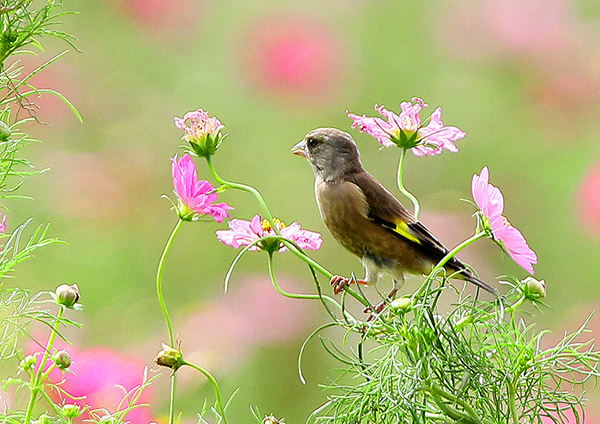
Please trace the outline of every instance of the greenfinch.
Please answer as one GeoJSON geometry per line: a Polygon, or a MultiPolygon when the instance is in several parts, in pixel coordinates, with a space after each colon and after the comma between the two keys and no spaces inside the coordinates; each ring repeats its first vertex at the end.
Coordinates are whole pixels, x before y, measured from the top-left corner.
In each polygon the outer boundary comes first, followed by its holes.
{"type": "MultiPolygon", "coordinates": [[[[334,128],[319,128],[308,133],[303,140],[292,147],[292,153],[307,158],[315,174],[315,194],[321,217],[334,238],[345,248],[361,260],[366,272],[365,279],[357,282],[366,284],[373,283],[384,274],[390,274],[395,282],[390,298],[404,282],[405,274],[428,274],[437,263],[449,252],[428,229],[387,190],[362,167],[356,144],[350,134],[334,128]]],[[[445,270],[454,278],[465,280],[496,295],[494,289],[474,276],[470,268],[453,256],[445,265],[445,270]]],[[[354,280],[336,275],[330,280],[335,293],[354,280]]]]}

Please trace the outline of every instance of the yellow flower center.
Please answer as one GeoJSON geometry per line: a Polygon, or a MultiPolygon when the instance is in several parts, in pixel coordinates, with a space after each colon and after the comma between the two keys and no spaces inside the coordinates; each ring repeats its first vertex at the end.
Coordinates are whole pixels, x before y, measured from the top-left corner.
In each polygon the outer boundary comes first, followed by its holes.
{"type": "MultiPolygon", "coordinates": [[[[265,232],[269,232],[272,228],[271,224],[267,219],[263,219],[261,223],[262,230],[265,232]]],[[[277,218],[273,218],[274,223],[280,230],[286,227],[286,224],[279,219],[277,218]]]]}

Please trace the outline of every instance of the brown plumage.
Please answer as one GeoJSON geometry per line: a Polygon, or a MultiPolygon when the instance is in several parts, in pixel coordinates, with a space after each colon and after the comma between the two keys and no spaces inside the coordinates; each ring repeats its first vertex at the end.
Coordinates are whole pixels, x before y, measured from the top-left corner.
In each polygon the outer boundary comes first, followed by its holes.
{"type": "MultiPolygon", "coordinates": [[[[392,275],[395,284],[404,282],[404,274],[427,274],[449,252],[426,227],[371,175],[362,166],[355,142],[348,133],[332,128],[321,128],[309,132],[303,140],[292,148],[292,152],[308,159],[312,166],[315,176],[315,193],[320,213],[328,229],[338,242],[361,260],[366,270],[365,282],[374,283],[381,274],[388,273],[392,275]]],[[[456,273],[454,277],[466,280],[492,293],[496,293],[494,289],[476,278],[463,262],[453,257],[444,267],[450,273],[456,273]]]]}

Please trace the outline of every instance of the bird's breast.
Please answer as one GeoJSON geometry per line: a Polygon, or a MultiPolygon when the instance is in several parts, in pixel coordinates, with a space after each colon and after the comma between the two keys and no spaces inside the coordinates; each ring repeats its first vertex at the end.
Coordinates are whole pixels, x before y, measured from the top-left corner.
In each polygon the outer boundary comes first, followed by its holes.
{"type": "Polygon", "coordinates": [[[315,185],[315,194],[321,217],[334,238],[348,250],[361,258],[369,239],[365,231],[365,226],[370,224],[368,216],[369,206],[361,189],[354,184],[347,182],[330,183],[317,179],[315,185]]]}

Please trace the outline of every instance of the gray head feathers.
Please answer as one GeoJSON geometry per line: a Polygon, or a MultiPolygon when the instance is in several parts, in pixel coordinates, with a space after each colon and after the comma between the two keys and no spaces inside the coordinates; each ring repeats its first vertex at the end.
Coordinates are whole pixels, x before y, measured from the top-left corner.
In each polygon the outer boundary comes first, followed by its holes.
{"type": "Polygon", "coordinates": [[[325,181],[332,182],[341,181],[344,175],[364,171],[360,161],[359,154],[356,144],[351,135],[346,132],[333,128],[319,128],[310,132],[305,136],[304,140],[297,144],[292,150],[296,154],[306,157],[311,164],[316,175],[325,181]]]}

